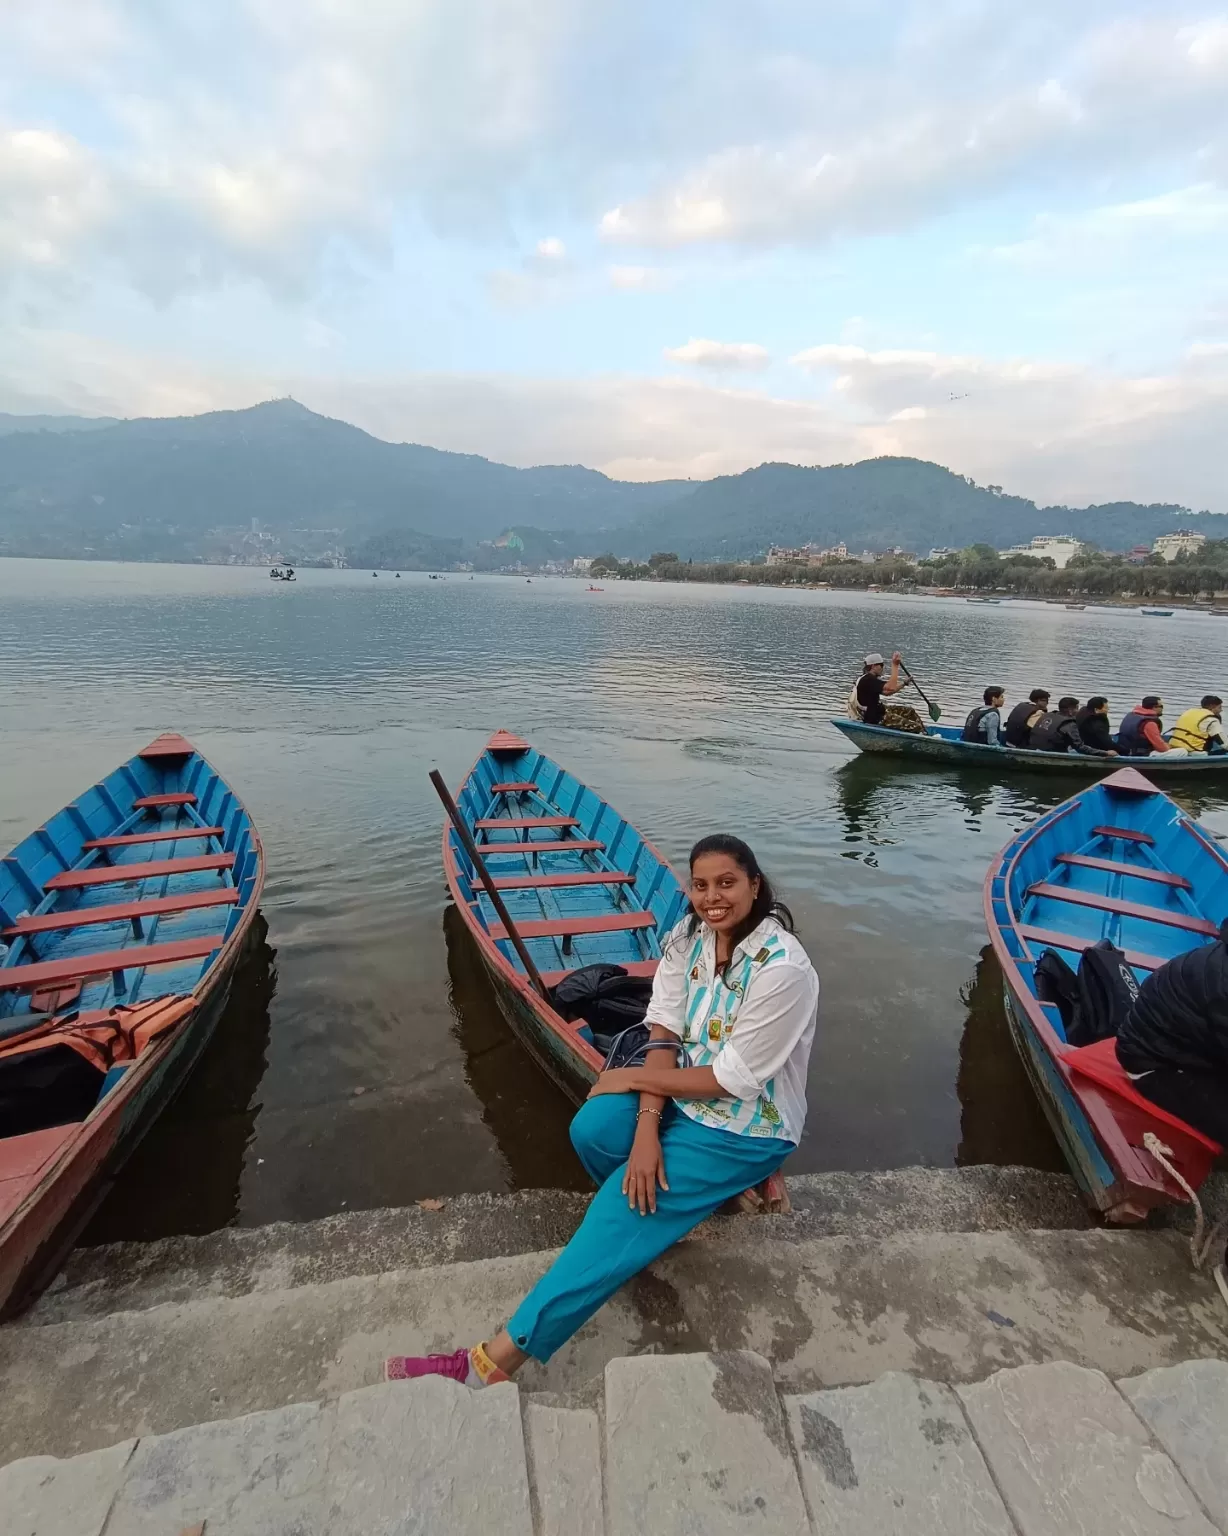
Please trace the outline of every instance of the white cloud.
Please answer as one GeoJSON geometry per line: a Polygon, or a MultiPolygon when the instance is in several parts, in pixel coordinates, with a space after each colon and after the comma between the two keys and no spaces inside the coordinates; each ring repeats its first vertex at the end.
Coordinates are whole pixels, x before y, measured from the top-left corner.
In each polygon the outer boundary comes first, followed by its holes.
{"type": "Polygon", "coordinates": [[[756,371],[765,368],[770,360],[767,349],[756,343],[731,343],[702,338],[691,338],[681,346],[664,349],[664,356],[673,361],[712,370],[728,369],[756,371]]]}
{"type": "Polygon", "coordinates": [[[1081,504],[1125,499],[1170,502],[1228,512],[1228,493],[1221,473],[1224,418],[1228,408],[1228,352],[1202,347],[1162,375],[1131,375],[1030,359],[1003,360],[917,351],[873,351],[841,344],[811,348],[798,356],[818,381],[839,379],[843,386],[797,401],[746,388],[719,388],[697,380],[600,376],[547,378],[427,372],[342,379],[334,370],[310,374],[219,372],[116,348],[80,335],[41,332],[21,337],[25,366],[0,362],[0,410],[72,409],[92,414],[174,414],[242,406],[286,394],[389,439],[415,441],[519,464],[580,462],[636,479],[732,473],[764,461],[847,462],[888,453],[930,459],[1045,503],[1081,504]]]}
{"type": "Polygon", "coordinates": [[[560,262],[566,259],[566,247],[562,240],[556,237],[547,237],[537,241],[536,254],[539,259],[548,262],[560,262]]]}
{"type": "Polygon", "coordinates": [[[608,270],[609,286],[622,291],[658,291],[668,286],[670,281],[669,275],[664,269],[638,265],[611,265],[608,270]]]}
{"type": "Polygon", "coordinates": [[[990,254],[997,259],[1024,264],[1058,263],[1067,268],[1074,261],[1102,263],[1106,258],[1128,255],[1132,249],[1148,253],[1160,246],[1170,254],[1175,241],[1201,241],[1228,236],[1228,189],[1205,181],[1147,198],[1096,207],[1079,214],[1063,216],[1044,214],[1036,217],[1031,234],[1024,240],[994,248],[990,254]]]}

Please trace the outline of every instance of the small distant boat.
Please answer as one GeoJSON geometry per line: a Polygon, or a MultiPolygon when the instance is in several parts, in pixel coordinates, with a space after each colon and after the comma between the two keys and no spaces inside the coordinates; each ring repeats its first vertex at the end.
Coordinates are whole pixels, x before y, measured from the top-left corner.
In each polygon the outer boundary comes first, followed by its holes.
{"type": "Polygon", "coordinates": [[[1154,608],[1145,607],[1141,609],[1142,616],[1165,617],[1173,616],[1174,609],[1154,608]]]}
{"type": "Polygon", "coordinates": [[[1210,614],[1218,616],[1224,616],[1228,617],[1228,608],[1223,607],[1211,606],[1206,611],[1210,614]]]}
{"type": "Polygon", "coordinates": [[[589,592],[604,592],[605,589],[591,584],[586,590],[589,592]]]}
{"type": "Polygon", "coordinates": [[[1068,611],[1084,611],[1088,605],[1080,603],[1067,603],[1062,606],[1068,611]]]}
{"type": "Polygon", "coordinates": [[[0,974],[0,1316],[18,1311],[49,1281],[121,1166],[194,1068],[227,1002],[233,973],[256,915],[265,874],[261,839],[237,796],[185,737],[163,735],[28,836],[0,865],[0,974]]]}
{"type": "Polygon", "coordinates": [[[279,566],[274,566],[270,571],[270,578],[285,581],[293,581],[297,579],[293,567],[287,566],[283,571],[279,566]]]}
{"type": "MultiPolygon", "coordinates": [[[[594,791],[521,738],[501,730],[491,737],[455,799],[535,966],[550,989],[571,970],[601,962],[619,964],[632,975],[651,976],[659,964],[661,942],[686,909],[686,895],[674,871],[638,831],[594,791]]],[[[535,990],[450,821],[443,833],[443,862],[451,897],[475,941],[509,1026],[547,1074],[577,1102],[585,1097],[604,1061],[584,1021],[568,1022],[535,990]]]]}
{"type": "Polygon", "coordinates": [[[1146,1100],[1118,1064],[1113,1039],[1077,1048],[1067,1044],[1057,1007],[1039,1000],[1034,965],[1048,948],[1077,968],[1082,952],[1105,937],[1122,950],[1139,981],[1170,959],[1217,937],[1228,870],[1228,859],[1217,843],[1139,771],[1125,767],[1042,816],[1029,830],[1014,839],[991,864],[984,886],[984,907],[990,938],[1003,971],[1008,1019],[1020,1056],[1087,1202],[1112,1222],[1138,1222],[1154,1207],[1188,1198],[1144,1145],[1144,1134],[1152,1131],[1191,1187],[1197,1190],[1222,1150],[1215,1142],[1146,1100]]]}
{"type": "Polygon", "coordinates": [[[967,603],[976,604],[997,605],[1001,603],[1002,599],[991,597],[969,597],[965,599],[967,603]]]}

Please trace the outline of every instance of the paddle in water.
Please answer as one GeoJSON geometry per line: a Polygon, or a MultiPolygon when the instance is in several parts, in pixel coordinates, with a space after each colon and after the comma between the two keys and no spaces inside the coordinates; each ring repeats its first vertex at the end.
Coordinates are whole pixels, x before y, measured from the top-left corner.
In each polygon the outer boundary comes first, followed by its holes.
{"type": "Polygon", "coordinates": [[[933,703],[924,692],[908,670],[901,661],[901,670],[907,682],[915,688],[927,706],[931,720],[936,723],[940,720],[942,711],[940,707],[933,703]]]}

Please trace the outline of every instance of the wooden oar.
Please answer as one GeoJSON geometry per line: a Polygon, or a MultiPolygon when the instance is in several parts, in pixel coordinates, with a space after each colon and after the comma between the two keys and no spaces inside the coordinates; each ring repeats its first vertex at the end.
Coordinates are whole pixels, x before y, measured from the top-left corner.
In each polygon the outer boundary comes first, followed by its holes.
{"type": "Polygon", "coordinates": [[[429,777],[487,893],[490,897],[508,936],[511,940],[533,986],[545,1001],[550,1002],[549,992],[488,872],[477,846],[452,796],[438,770],[431,770],[429,777]]]}
{"type": "Polygon", "coordinates": [[[901,661],[901,670],[907,682],[915,688],[927,705],[931,720],[936,723],[940,720],[942,711],[940,707],[934,704],[927,696],[901,661]]]}

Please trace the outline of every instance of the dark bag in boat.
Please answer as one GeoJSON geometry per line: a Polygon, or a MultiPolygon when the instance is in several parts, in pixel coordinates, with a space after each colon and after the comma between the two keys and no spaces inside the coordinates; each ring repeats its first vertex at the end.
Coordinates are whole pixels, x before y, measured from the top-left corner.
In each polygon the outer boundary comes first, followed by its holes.
{"type": "Polygon", "coordinates": [[[1224,921],[1217,942],[1196,947],[1169,960],[1144,981],[1119,1036],[1118,1055],[1125,1070],[1137,1073],[1170,1067],[1192,1073],[1228,1074],[1228,920],[1224,921]]]}
{"type": "MultiPolygon", "coordinates": [[[[632,1026],[641,1026],[652,994],[652,979],[631,976],[621,965],[603,963],[583,967],[570,973],[552,989],[551,1000],[557,1012],[566,1020],[582,1019],[589,1027],[598,1050],[608,1053],[615,1042],[632,1026]]],[[[644,1027],[645,1041],[649,1032],[644,1027]]]]}
{"type": "Polygon", "coordinates": [[[1044,951],[1035,969],[1036,990],[1041,1000],[1057,1006],[1062,1019],[1066,1042],[1078,1048],[1118,1035],[1139,993],[1139,985],[1122,951],[1105,939],[1083,951],[1077,975],[1062,957],[1052,950],[1044,951]]]}
{"type": "Polygon", "coordinates": [[[36,1131],[83,1120],[96,1105],[105,1073],[67,1045],[58,1044],[10,1056],[0,1056],[0,1138],[23,1135],[36,1131]]]}

